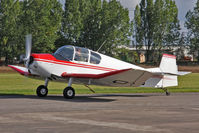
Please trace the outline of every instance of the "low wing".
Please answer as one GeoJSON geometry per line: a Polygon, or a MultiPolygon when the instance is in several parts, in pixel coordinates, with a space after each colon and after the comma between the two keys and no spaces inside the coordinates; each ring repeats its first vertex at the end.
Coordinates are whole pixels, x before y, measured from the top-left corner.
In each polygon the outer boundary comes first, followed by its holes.
{"type": "Polygon", "coordinates": [[[31,73],[27,68],[19,66],[12,65],[8,65],[8,66],[16,71],[22,75],[27,77],[34,78],[40,78],[40,75],[34,72],[35,73],[31,73]]]}
{"type": "Polygon", "coordinates": [[[153,74],[147,71],[141,70],[136,70],[131,68],[129,69],[125,69],[113,71],[101,74],[81,74],[65,73],[67,72],[62,73],[62,77],[67,78],[72,77],[77,78],[81,78],[92,79],[92,83],[95,84],[100,85],[117,86],[132,86],[136,87],[141,85],[144,84],[145,81],[151,77],[152,77],[153,74]]]}
{"type": "Polygon", "coordinates": [[[129,70],[121,72],[120,73],[109,76],[102,78],[95,82],[99,82],[102,83],[106,85],[113,86],[130,86],[137,87],[145,83],[145,81],[149,79],[153,74],[147,71],[141,70],[129,69],[129,70]]]}
{"type": "Polygon", "coordinates": [[[29,72],[27,68],[19,66],[9,65],[8,66],[16,71],[22,75],[26,76],[31,75],[29,72]]]}
{"type": "MultiPolygon", "coordinates": [[[[62,80],[61,79],[73,77],[79,79],[78,81],[82,82],[83,80],[84,84],[86,82],[91,82],[91,84],[101,85],[114,86],[132,86],[136,87],[141,85],[145,83],[145,81],[151,77],[152,77],[153,74],[150,72],[142,70],[138,70],[130,68],[129,69],[125,69],[113,71],[105,73],[99,74],[87,74],[69,73],[64,72],[61,76],[51,74],[52,76],[51,78],[56,80],[58,79],[62,80]]],[[[27,68],[18,66],[10,65],[9,66],[18,72],[22,75],[34,78],[39,77],[39,74],[31,73],[29,72],[27,68]]]]}

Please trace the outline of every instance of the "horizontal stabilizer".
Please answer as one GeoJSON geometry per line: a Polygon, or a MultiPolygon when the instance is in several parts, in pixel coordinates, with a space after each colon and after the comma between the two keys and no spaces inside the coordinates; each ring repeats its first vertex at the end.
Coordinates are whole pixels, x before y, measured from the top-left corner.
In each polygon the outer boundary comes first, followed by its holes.
{"type": "Polygon", "coordinates": [[[186,75],[191,73],[192,72],[182,71],[178,71],[178,75],[181,76],[186,75]]]}

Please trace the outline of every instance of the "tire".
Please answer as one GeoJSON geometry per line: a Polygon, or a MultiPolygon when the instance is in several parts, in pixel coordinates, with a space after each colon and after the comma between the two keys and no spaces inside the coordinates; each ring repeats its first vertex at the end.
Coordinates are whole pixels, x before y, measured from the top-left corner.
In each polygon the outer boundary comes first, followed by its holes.
{"type": "Polygon", "coordinates": [[[170,92],[166,92],[166,96],[170,96],[170,92]]]}
{"type": "Polygon", "coordinates": [[[69,99],[70,99],[74,98],[75,94],[75,90],[71,87],[67,87],[63,90],[63,94],[64,98],[69,99]]]}
{"type": "Polygon", "coordinates": [[[41,85],[37,88],[36,92],[38,97],[46,97],[48,93],[48,88],[46,86],[42,85],[41,85]]]}

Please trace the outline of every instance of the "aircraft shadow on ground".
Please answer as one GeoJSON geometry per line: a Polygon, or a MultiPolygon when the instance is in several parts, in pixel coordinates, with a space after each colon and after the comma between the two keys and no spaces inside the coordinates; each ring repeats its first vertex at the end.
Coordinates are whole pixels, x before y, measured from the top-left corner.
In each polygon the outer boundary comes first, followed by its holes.
{"type": "Polygon", "coordinates": [[[86,95],[78,95],[74,97],[76,98],[70,99],[66,99],[62,96],[50,95],[46,97],[41,98],[36,96],[37,95],[31,95],[15,94],[0,94],[0,99],[13,99],[11,98],[20,99],[24,99],[22,98],[28,99],[45,100],[63,101],[70,102],[112,102],[118,100],[114,97],[143,97],[143,98],[145,97],[156,96],[153,94],[147,94],[149,95],[143,94],[102,94],[86,95]]]}

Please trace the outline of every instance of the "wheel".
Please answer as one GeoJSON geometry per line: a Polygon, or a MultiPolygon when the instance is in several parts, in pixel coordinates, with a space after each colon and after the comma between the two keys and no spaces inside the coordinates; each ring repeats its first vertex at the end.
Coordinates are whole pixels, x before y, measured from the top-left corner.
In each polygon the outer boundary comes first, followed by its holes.
{"type": "Polygon", "coordinates": [[[47,96],[48,92],[48,88],[46,86],[42,85],[41,85],[37,88],[36,92],[38,97],[43,97],[47,96]]]}
{"type": "Polygon", "coordinates": [[[166,96],[170,96],[170,92],[166,92],[166,96]]]}
{"type": "Polygon", "coordinates": [[[72,99],[75,95],[75,90],[71,87],[67,87],[63,90],[63,94],[64,98],[68,99],[72,99]]]}

